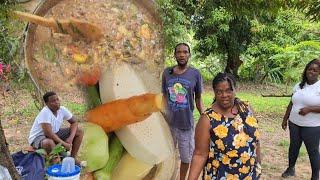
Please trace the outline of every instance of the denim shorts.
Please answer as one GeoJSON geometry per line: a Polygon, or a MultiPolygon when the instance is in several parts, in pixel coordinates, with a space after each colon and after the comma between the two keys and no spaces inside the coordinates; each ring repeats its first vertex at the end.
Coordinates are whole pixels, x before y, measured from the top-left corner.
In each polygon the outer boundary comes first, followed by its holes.
{"type": "MultiPolygon", "coordinates": [[[[61,128],[56,134],[58,137],[64,141],[70,136],[70,128],[61,128]]],[[[36,149],[42,148],[41,147],[41,143],[45,138],[46,140],[46,136],[44,135],[40,135],[35,138],[31,144],[31,146],[35,148],[36,149]]]]}
{"type": "Polygon", "coordinates": [[[186,163],[191,163],[192,158],[194,149],[195,148],[194,135],[194,128],[193,128],[186,130],[180,129],[173,127],[170,128],[173,138],[175,147],[178,145],[179,152],[180,156],[181,162],[186,163]]]}

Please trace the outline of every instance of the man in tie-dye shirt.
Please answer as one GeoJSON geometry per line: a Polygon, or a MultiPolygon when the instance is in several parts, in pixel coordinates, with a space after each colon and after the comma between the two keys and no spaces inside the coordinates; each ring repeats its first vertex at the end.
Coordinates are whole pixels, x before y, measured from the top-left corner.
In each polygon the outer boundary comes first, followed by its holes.
{"type": "Polygon", "coordinates": [[[177,61],[177,65],[165,69],[162,76],[162,91],[166,99],[167,105],[166,118],[170,126],[175,145],[178,144],[181,162],[180,171],[180,179],[184,180],[188,171],[194,149],[194,117],[193,119],[194,101],[200,114],[203,112],[203,107],[201,97],[203,86],[201,74],[197,69],[188,66],[188,61],[191,55],[189,45],[185,43],[180,43],[176,45],[174,55],[177,61]]]}

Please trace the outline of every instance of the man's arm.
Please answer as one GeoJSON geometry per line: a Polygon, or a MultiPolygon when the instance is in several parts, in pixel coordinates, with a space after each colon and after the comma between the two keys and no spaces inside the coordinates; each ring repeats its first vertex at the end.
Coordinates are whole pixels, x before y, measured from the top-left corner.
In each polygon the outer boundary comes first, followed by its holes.
{"type": "Polygon", "coordinates": [[[70,135],[66,140],[67,143],[72,144],[74,138],[77,130],[78,128],[78,124],[73,116],[67,121],[70,123],[70,135]]]}
{"type": "Polygon", "coordinates": [[[44,134],[47,138],[52,139],[55,143],[59,143],[63,146],[68,150],[71,148],[71,144],[68,143],[59,138],[52,130],[52,127],[50,123],[41,123],[41,126],[44,132],[44,134]]]}
{"type": "Polygon", "coordinates": [[[202,114],[204,111],[203,106],[201,93],[199,93],[195,95],[195,99],[196,107],[199,112],[199,114],[202,114]]]}
{"type": "Polygon", "coordinates": [[[203,87],[203,80],[200,72],[197,73],[199,73],[197,77],[197,80],[195,89],[194,93],[195,91],[195,101],[197,109],[200,115],[204,112],[202,100],[202,96],[201,93],[202,93],[204,88],[203,87]]]}

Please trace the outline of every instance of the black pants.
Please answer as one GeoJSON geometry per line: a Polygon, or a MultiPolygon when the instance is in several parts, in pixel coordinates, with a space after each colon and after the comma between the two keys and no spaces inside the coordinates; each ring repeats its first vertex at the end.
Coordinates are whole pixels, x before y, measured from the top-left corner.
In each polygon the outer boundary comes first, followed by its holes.
{"type": "Polygon", "coordinates": [[[310,164],[311,162],[312,174],[312,180],[319,180],[320,160],[319,146],[320,134],[320,126],[314,127],[306,127],[298,126],[293,123],[289,121],[290,138],[289,157],[289,167],[293,168],[295,165],[299,152],[302,143],[303,141],[305,145],[309,156],[310,164]]]}

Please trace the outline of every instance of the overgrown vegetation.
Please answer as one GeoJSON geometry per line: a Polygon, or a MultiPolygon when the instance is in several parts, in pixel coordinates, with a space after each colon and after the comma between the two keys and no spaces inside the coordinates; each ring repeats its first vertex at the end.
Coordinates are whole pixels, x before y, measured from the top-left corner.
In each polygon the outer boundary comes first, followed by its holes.
{"type": "Polygon", "coordinates": [[[0,3],[0,63],[6,64],[11,66],[13,75],[12,78],[19,81],[23,80],[25,75],[25,70],[21,66],[21,57],[18,57],[21,48],[21,44],[23,29],[24,24],[18,21],[13,21],[10,15],[10,11],[15,10],[19,10],[22,8],[13,1],[4,1],[0,3]]]}
{"type": "Polygon", "coordinates": [[[164,35],[166,39],[167,65],[175,64],[173,57],[173,48],[176,43],[183,41],[191,44],[193,51],[192,65],[200,69],[205,80],[210,80],[218,71],[227,71],[239,76],[239,79],[246,81],[260,82],[289,83],[296,82],[300,77],[300,73],[307,62],[316,57],[320,57],[319,46],[320,41],[319,36],[320,23],[311,21],[310,18],[317,20],[319,13],[313,11],[313,15],[305,14],[304,10],[309,11],[306,7],[319,8],[307,0],[302,7],[298,1],[290,1],[290,2],[278,0],[268,1],[237,1],[233,0],[223,1],[200,1],[190,0],[186,1],[176,0],[157,0],[159,5],[162,18],[164,22],[164,35]]]}
{"type": "Polygon", "coordinates": [[[306,63],[315,58],[320,57],[320,38],[319,34],[320,23],[312,23],[307,20],[304,15],[293,9],[286,10],[281,10],[276,18],[272,19],[266,17],[262,22],[257,20],[253,21],[254,26],[251,28],[254,35],[253,41],[246,52],[243,54],[244,64],[240,70],[240,75],[243,79],[255,81],[265,81],[279,83],[283,82],[288,83],[296,82],[299,80],[301,73],[296,73],[302,71],[306,63]]]}

